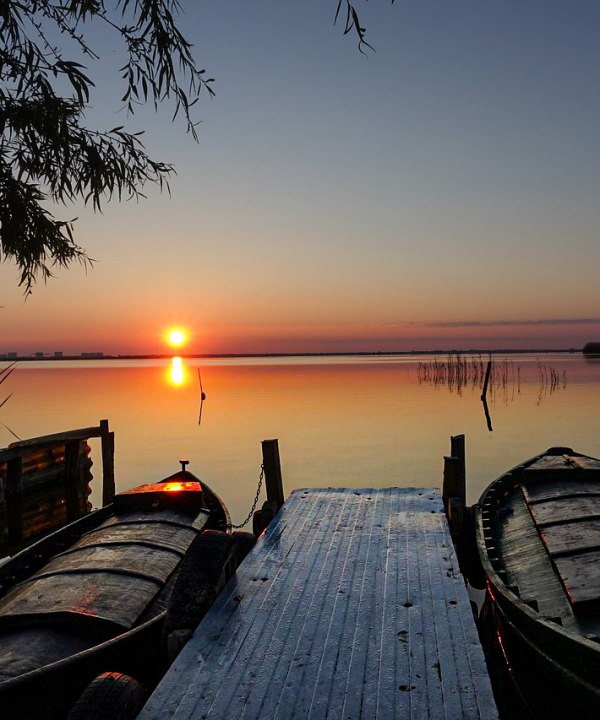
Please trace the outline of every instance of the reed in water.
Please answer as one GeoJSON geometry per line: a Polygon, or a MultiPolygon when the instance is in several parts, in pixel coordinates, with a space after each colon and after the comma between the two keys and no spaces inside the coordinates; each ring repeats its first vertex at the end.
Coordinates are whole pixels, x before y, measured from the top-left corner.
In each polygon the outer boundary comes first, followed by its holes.
{"type": "MultiPolygon", "coordinates": [[[[419,382],[436,385],[447,385],[451,391],[455,390],[460,394],[464,387],[481,388],[486,374],[487,363],[481,355],[468,357],[459,353],[450,353],[445,360],[440,360],[436,357],[430,362],[419,362],[417,371],[419,382]]],[[[508,367],[503,367],[503,362],[498,366],[492,362],[492,370],[490,374],[490,386],[493,387],[494,383],[505,382],[510,373],[508,367]]]]}
{"type": "MultiPolygon", "coordinates": [[[[463,389],[469,387],[480,390],[484,384],[488,362],[491,362],[490,374],[488,384],[490,396],[499,393],[504,400],[510,399],[511,394],[521,392],[521,368],[512,359],[492,360],[491,354],[486,360],[482,355],[466,356],[460,353],[451,353],[443,360],[436,357],[431,361],[418,363],[417,373],[419,382],[436,385],[446,385],[451,392],[462,393],[463,389]]],[[[538,372],[541,395],[552,393],[567,386],[567,376],[564,370],[561,374],[553,367],[538,360],[538,372]]]]}

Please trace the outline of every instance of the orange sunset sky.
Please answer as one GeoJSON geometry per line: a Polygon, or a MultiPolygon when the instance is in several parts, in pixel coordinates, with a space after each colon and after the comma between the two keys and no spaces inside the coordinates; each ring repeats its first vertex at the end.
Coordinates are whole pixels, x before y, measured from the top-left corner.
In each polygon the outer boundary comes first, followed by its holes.
{"type": "Polygon", "coordinates": [[[166,352],[164,330],[176,324],[189,331],[188,353],[324,352],[491,348],[579,348],[589,340],[600,340],[600,294],[598,290],[600,207],[600,94],[599,3],[595,0],[482,3],[475,0],[364,3],[362,17],[375,51],[365,57],[333,21],[337,1],[317,0],[296,4],[236,1],[212,4],[183,2],[185,30],[203,67],[215,78],[216,98],[198,103],[200,142],[194,143],[177,120],[171,125],[171,108],[127,118],[120,112],[119,53],[91,35],[105,63],[88,111],[89,122],[107,128],[126,122],[129,130],[147,129],[146,146],[157,159],[173,162],[178,170],[169,196],[149,187],[145,202],[104,205],[102,215],[84,207],[57,207],[58,218],[78,217],[75,238],[97,262],[86,272],[80,265],[63,270],[24,301],[15,266],[0,263],[0,352],[150,354],[166,352]]]}

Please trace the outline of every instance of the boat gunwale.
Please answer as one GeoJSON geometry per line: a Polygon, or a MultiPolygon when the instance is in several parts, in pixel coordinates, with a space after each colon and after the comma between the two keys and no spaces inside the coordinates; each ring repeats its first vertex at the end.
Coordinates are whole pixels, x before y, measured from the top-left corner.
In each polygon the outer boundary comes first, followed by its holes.
{"type": "Polygon", "coordinates": [[[0,681],[0,693],[33,682],[41,682],[47,677],[64,670],[68,670],[70,665],[77,666],[80,662],[84,662],[91,656],[111,650],[115,646],[127,640],[133,639],[138,635],[150,630],[154,624],[162,623],[168,611],[164,610],[155,616],[138,626],[124,630],[120,633],[100,643],[96,644],[77,653],[9,679],[4,681],[0,681]]]}
{"type": "Polygon", "coordinates": [[[496,494],[500,487],[508,494],[507,486],[511,490],[521,483],[520,472],[544,457],[551,455],[559,456],[563,453],[549,451],[567,450],[575,457],[594,458],[563,447],[551,448],[517,465],[496,478],[483,492],[478,503],[474,504],[476,545],[478,554],[486,580],[486,584],[493,601],[514,626],[519,627],[512,619],[513,611],[525,617],[525,621],[535,624],[541,628],[544,634],[557,635],[570,644],[575,643],[578,647],[582,646],[600,658],[600,644],[580,633],[565,627],[542,615],[524,601],[507,585],[493,565],[485,538],[484,520],[485,504],[491,501],[490,494],[496,494]],[[494,587],[490,592],[490,584],[494,587]]]}
{"type": "MultiPolygon", "coordinates": [[[[501,614],[503,624],[509,626],[510,632],[517,635],[519,642],[527,646],[531,652],[546,664],[552,668],[555,675],[565,676],[571,685],[577,685],[589,695],[600,697],[600,687],[589,680],[589,674],[574,671],[571,664],[564,664],[548,653],[547,648],[538,642],[527,635],[522,626],[510,615],[506,613],[504,606],[497,605],[497,609],[501,614]]],[[[521,684],[511,668],[510,670],[513,680],[520,690],[521,684]]],[[[506,655],[506,650],[503,645],[502,650],[506,662],[511,665],[510,656],[506,655]]],[[[561,626],[553,626],[549,629],[553,632],[561,626]]],[[[576,644],[578,651],[580,643],[576,644]]],[[[598,651],[597,646],[593,650],[598,651]]]]}

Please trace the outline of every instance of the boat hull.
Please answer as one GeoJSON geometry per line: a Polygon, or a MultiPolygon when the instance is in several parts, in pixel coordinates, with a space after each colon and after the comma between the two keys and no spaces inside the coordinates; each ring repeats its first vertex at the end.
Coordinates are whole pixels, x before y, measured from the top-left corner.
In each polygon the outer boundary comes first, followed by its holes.
{"type": "MultiPolygon", "coordinates": [[[[143,486],[115,497],[115,503],[79,519],[14,556],[0,568],[0,699],[3,720],[43,717],[47,720],[63,718],[86,686],[97,675],[108,670],[134,677],[151,689],[162,676],[170,663],[165,627],[182,564],[190,552],[202,562],[201,546],[207,532],[225,538],[223,560],[229,573],[235,569],[235,549],[227,532],[230,515],[217,496],[206,485],[201,485],[191,473],[182,472],[155,485],[143,486]]],[[[205,583],[216,583],[220,579],[214,574],[199,573],[205,583]]]]}
{"type": "Polygon", "coordinates": [[[594,630],[599,627],[598,606],[594,599],[595,570],[585,579],[576,576],[573,568],[594,560],[596,526],[584,510],[595,503],[600,479],[600,462],[577,454],[567,448],[553,448],[504,474],[487,489],[475,509],[476,541],[480,562],[486,581],[486,598],[479,622],[499,705],[511,719],[536,718],[547,720],[563,720],[568,717],[590,720],[600,718],[600,645],[594,630]],[[565,546],[564,537],[577,538],[565,546]],[[561,473],[561,457],[566,464],[561,473]]]}

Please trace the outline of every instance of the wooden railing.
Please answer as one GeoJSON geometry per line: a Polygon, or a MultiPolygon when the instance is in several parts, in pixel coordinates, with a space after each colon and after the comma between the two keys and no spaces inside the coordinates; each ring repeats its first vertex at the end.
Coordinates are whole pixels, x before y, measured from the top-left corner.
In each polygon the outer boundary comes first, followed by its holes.
{"type": "Polygon", "coordinates": [[[0,549],[11,548],[33,540],[87,513],[91,508],[88,498],[91,491],[89,485],[92,479],[90,449],[87,440],[97,437],[101,439],[102,471],[102,505],[112,502],[115,493],[114,470],[114,433],[110,431],[107,420],[101,420],[98,426],[83,428],[16,442],[0,452],[0,549]]]}

